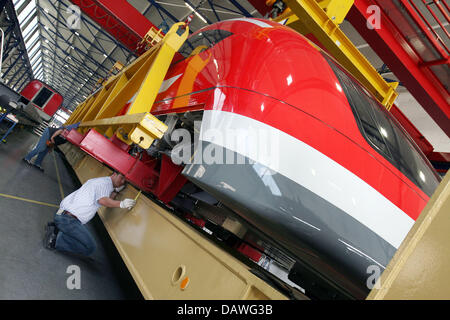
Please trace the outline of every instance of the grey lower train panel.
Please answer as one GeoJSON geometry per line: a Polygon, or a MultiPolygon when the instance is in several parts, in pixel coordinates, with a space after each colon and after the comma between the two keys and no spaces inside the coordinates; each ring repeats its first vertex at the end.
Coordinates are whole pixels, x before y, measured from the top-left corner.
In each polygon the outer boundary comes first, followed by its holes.
{"type": "MultiPolygon", "coordinates": [[[[311,191],[286,177],[258,163],[252,163],[250,159],[245,158],[244,164],[187,164],[183,171],[183,175],[232,209],[254,227],[296,258],[307,264],[326,279],[356,298],[364,298],[370,290],[367,283],[375,268],[382,272],[397,250],[378,235],[354,218],[311,191]]],[[[211,143],[201,141],[203,150],[211,143]]],[[[228,155],[233,151],[225,150],[228,155]]]]}

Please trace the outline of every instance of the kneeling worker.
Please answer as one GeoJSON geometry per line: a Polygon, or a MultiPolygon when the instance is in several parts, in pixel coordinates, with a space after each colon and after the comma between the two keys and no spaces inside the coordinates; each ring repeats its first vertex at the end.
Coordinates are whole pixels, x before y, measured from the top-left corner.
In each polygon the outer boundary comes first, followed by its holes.
{"type": "Polygon", "coordinates": [[[88,230],[84,225],[92,219],[99,208],[102,206],[114,208],[124,208],[131,210],[134,206],[136,201],[132,199],[126,199],[122,201],[114,200],[115,195],[124,188],[125,178],[121,173],[115,172],[110,176],[96,178],[88,180],[77,190],[73,192],[63,199],[57,212],[54,217],[54,222],[49,222],[46,227],[46,233],[44,243],[46,248],[53,250],[70,252],[86,256],[90,255],[95,251],[96,247],[95,241],[88,230]]]}

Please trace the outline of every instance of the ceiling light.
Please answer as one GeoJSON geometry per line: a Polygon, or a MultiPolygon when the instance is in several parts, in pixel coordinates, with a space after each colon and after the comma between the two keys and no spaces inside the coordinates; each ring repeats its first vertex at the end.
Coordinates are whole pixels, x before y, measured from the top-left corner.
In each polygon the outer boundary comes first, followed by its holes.
{"type": "Polygon", "coordinates": [[[80,36],[80,34],[79,33],[75,31],[74,33],[78,36],[80,36]]]}

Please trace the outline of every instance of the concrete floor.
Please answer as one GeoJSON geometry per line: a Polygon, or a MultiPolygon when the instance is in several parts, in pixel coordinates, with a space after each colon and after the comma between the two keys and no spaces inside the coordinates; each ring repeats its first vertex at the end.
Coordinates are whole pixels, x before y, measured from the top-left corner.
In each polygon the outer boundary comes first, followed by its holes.
{"type": "Polygon", "coordinates": [[[58,206],[62,198],[78,188],[80,184],[65,164],[61,155],[56,152],[49,153],[43,161],[44,172],[26,164],[22,159],[37,141],[38,137],[27,131],[16,129],[7,138],[7,143],[0,143],[0,299],[55,299],[59,300],[72,299],[88,300],[93,299],[142,299],[141,295],[97,215],[87,226],[96,240],[98,248],[90,260],[50,250],[43,248],[44,227],[47,222],[52,220],[57,208],[50,205],[58,206]],[[73,279],[72,273],[67,273],[68,268],[74,265],[80,267],[80,279],[81,289],[68,289],[67,284],[68,280],[73,279]],[[41,202],[41,204],[25,201],[24,199],[41,202]],[[14,199],[9,196],[19,197],[23,199],[14,199]]]}

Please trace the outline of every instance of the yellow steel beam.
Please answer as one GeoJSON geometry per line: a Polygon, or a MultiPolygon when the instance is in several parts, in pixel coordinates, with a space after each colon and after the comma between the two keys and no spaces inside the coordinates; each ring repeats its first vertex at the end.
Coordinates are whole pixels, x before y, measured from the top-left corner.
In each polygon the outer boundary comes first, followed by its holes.
{"type": "MultiPolygon", "coordinates": [[[[316,0],[283,0],[298,19],[292,18],[288,25],[294,29],[302,33],[312,33],[329,52],[358,80],[389,110],[398,95],[395,90],[399,83],[387,83],[365,57],[359,51],[340,29],[333,16],[329,16],[316,0]]],[[[340,9],[335,7],[335,12],[342,12],[344,6],[340,9]]],[[[345,2],[348,0],[341,0],[340,1],[345,2]]]]}
{"type": "Polygon", "coordinates": [[[128,144],[135,143],[144,148],[148,148],[155,138],[160,139],[167,129],[163,123],[149,113],[175,53],[188,37],[189,29],[184,23],[176,23],[171,28],[162,41],[141,56],[119,73],[111,77],[104,82],[101,90],[92,95],[76,109],[66,124],[82,121],[78,131],[85,132],[91,128],[95,128],[104,135],[111,136],[116,133],[118,138],[128,144]],[[124,108],[127,102],[131,102],[127,115],[116,117],[119,111],[124,108]]]}
{"type": "Polygon", "coordinates": [[[86,103],[86,101],[83,101],[77,106],[69,117],[66,121],[65,124],[68,125],[73,123],[73,119],[75,119],[77,114],[78,113],[79,113],[81,109],[86,103]]]}
{"type": "Polygon", "coordinates": [[[108,92],[109,88],[105,85],[100,91],[97,96],[95,100],[84,114],[80,121],[84,122],[87,121],[92,120],[96,117],[95,116],[107,98],[108,96],[108,92]]]}
{"type": "Polygon", "coordinates": [[[79,104],[74,110],[68,119],[67,119],[65,124],[67,125],[70,124],[75,123],[75,121],[78,117],[79,114],[89,101],[90,100],[90,96],[89,98],[79,104]]]}
{"type": "MultiPolygon", "coordinates": [[[[189,31],[187,27],[181,35],[177,34],[178,29],[185,23],[176,23],[169,31],[162,42],[152,48],[142,56],[115,77],[126,76],[126,83],[122,81],[120,85],[111,97],[108,98],[94,119],[111,118],[129,101],[134,99],[128,111],[128,114],[147,112],[150,111],[157,94],[175,53],[181,46],[187,38],[189,31]]],[[[112,77],[105,85],[114,80],[112,77]]]]}
{"type": "Polygon", "coordinates": [[[354,0],[317,0],[318,3],[321,8],[326,12],[327,16],[337,24],[338,24],[342,23],[344,19],[354,2],[354,0]]]}
{"type": "Polygon", "coordinates": [[[161,139],[168,127],[164,123],[160,121],[154,116],[147,112],[148,113],[132,114],[104,119],[94,120],[80,123],[80,128],[83,130],[94,128],[104,130],[111,130],[111,132],[115,132],[118,138],[128,144],[135,143],[145,149],[149,148],[154,139],[161,139]]]}
{"type": "Polygon", "coordinates": [[[151,108],[166,74],[174,55],[178,50],[187,38],[189,34],[188,26],[181,35],[177,33],[180,27],[184,26],[184,23],[175,23],[166,35],[161,43],[161,47],[157,52],[153,62],[143,81],[135,98],[128,111],[129,114],[135,113],[148,112],[151,108]]]}
{"type": "MultiPolygon", "coordinates": [[[[86,121],[94,120],[99,118],[99,114],[109,106],[110,106],[114,98],[116,97],[126,84],[128,80],[127,76],[123,73],[118,77],[114,77],[113,81],[108,81],[105,85],[105,87],[108,87],[108,91],[103,100],[101,104],[99,104],[97,108],[93,110],[92,114],[86,121]]],[[[115,112],[111,114],[111,116],[115,115],[121,106],[118,105],[115,112]]]]}
{"type": "Polygon", "coordinates": [[[150,29],[144,37],[140,42],[138,46],[139,47],[143,47],[147,50],[158,43],[163,40],[162,30],[151,27],[150,29]]]}
{"type": "MultiPolygon", "coordinates": [[[[117,76],[122,78],[120,87],[113,95],[109,97],[108,102],[104,104],[94,119],[98,119],[114,117],[134,95],[135,95],[144,79],[152,63],[152,55],[150,54],[145,57],[147,59],[140,59],[136,61],[121,73],[117,76]]],[[[151,104],[148,104],[146,112],[150,109],[151,104]]],[[[111,81],[115,81],[112,79],[105,84],[106,86],[111,81]]]]}
{"type": "Polygon", "coordinates": [[[120,91],[126,84],[128,80],[128,78],[125,73],[123,73],[117,77],[115,81],[112,82],[112,88],[109,95],[108,96],[104,103],[104,106],[107,106],[112,100],[120,91]]]}
{"type": "MultiPolygon", "coordinates": [[[[343,22],[344,19],[348,12],[351,8],[355,0],[316,0],[319,6],[323,9],[330,19],[334,21],[338,25],[343,22]]],[[[279,16],[273,19],[278,22],[289,18],[292,22],[299,19],[292,12],[290,8],[286,8],[279,16]]]]}
{"type": "Polygon", "coordinates": [[[70,123],[75,123],[79,122],[83,118],[84,114],[88,111],[90,107],[95,100],[98,95],[98,91],[97,93],[92,95],[83,103],[77,107],[76,112],[76,114],[70,119],[70,123]]]}

